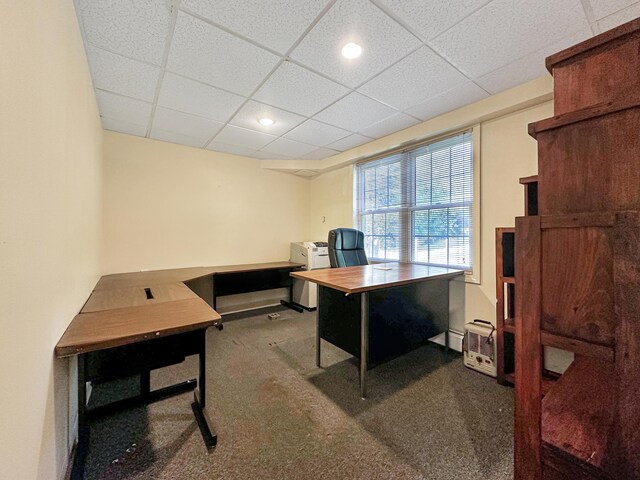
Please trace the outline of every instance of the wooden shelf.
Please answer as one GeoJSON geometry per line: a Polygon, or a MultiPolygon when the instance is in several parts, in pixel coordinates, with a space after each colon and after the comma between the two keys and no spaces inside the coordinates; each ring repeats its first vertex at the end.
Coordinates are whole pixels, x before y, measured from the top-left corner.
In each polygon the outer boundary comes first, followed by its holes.
{"type": "Polygon", "coordinates": [[[523,185],[527,185],[526,184],[538,182],[538,175],[532,175],[534,176],[523,177],[519,179],[519,183],[523,185]]]}
{"type": "Polygon", "coordinates": [[[602,360],[584,357],[577,357],[570,367],[551,387],[542,402],[542,438],[547,456],[556,454],[562,461],[569,459],[580,467],[598,470],[602,467],[606,452],[607,442],[607,434],[612,426],[614,411],[614,364],[602,360]]]}
{"type": "Polygon", "coordinates": [[[515,385],[515,374],[513,373],[506,373],[504,376],[506,382],[511,383],[509,384],[515,385]]]}
{"type": "Polygon", "coordinates": [[[515,284],[515,277],[502,277],[502,281],[505,283],[511,284],[515,284]]]}

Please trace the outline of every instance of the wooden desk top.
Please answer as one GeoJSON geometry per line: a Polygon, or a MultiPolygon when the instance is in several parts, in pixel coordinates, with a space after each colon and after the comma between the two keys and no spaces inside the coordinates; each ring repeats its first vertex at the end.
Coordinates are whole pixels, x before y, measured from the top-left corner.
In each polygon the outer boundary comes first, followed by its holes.
{"type": "Polygon", "coordinates": [[[104,275],[100,280],[79,314],[75,316],[55,348],[55,353],[59,358],[123,345],[213,326],[220,323],[222,317],[183,283],[209,275],[246,272],[270,269],[286,268],[291,269],[303,266],[299,263],[287,262],[266,263],[209,267],[198,267],[104,275]]]}
{"type": "Polygon", "coordinates": [[[187,281],[218,273],[235,273],[280,268],[293,268],[302,267],[302,264],[285,261],[283,262],[276,262],[222,266],[211,266],[195,267],[150,271],[144,271],[114,274],[103,276],[98,282],[94,290],[105,290],[138,286],[142,286],[146,287],[150,284],[160,285],[166,283],[186,282],[187,281]]]}
{"type": "Polygon", "coordinates": [[[465,274],[462,270],[407,263],[385,263],[361,266],[338,268],[332,268],[300,272],[291,272],[292,276],[347,293],[357,293],[435,279],[451,278],[465,274]],[[390,268],[390,270],[383,270],[383,268],[390,268]]]}
{"type": "Polygon", "coordinates": [[[82,309],[80,313],[86,313],[130,307],[156,304],[179,300],[200,298],[182,282],[154,285],[149,284],[145,287],[140,286],[105,290],[94,290],[82,309]],[[153,298],[149,299],[145,290],[147,288],[153,298]]]}
{"type": "Polygon", "coordinates": [[[56,356],[63,357],[114,347],[209,327],[214,325],[221,319],[220,315],[203,300],[198,297],[167,302],[77,314],[56,346],[56,356]]]}

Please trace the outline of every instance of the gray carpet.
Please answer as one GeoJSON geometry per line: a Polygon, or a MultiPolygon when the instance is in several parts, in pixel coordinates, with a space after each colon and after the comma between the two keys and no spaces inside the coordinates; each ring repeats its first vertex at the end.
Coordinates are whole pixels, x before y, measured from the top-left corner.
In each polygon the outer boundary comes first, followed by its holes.
{"type": "MultiPolygon", "coordinates": [[[[280,308],[226,318],[224,332],[208,331],[208,379],[207,412],[220,444],[208,455],[190,408],[191,392],[144,407],[136,408],[101,419],[93,424],[86,473],[87,479],[453,479],[495,480],[512,478],[513,390],[497,385],[495,380],[464,368],[459,353],[446,353],[436,346],[425,346],[369,371],[369,399],[360,400],[357,363],[347,354],[323,342],[323,369],[315,368],[314,351],[315,318],[313,313],[300,314],[280,308]],[[271,321],[266,314],[278,310],[281,318],[271,321]]],[[[152,389],[197,376],[197,360],[194,356],[181,364],[152,373],[152,389]]],[[[136,391],[137,378],[95,386],[90,406],[136,391]]]]}

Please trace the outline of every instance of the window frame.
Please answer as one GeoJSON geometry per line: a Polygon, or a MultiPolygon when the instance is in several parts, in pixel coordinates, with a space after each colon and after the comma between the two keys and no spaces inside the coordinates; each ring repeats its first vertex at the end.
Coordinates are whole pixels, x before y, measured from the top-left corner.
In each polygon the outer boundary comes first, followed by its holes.
{"type": "MultiPolygon", "coordinates": [[[[411,144],[398,149],[388,151],[358,162],[353,166],[353,224],[357,229],[361,228],[361,218],[370,214],[372,219],[375,214],[400,212],[400,230],[406,232],[411,232],[411,235],[401,235],[399,260],[371,257],[371,261],[375,262],[394,261],[407,262],[419,264],[428,264],[413,260],[413,246],[412,241],[414,237],[413,229],[414,213],[418,211],[424,211],[443,208],[443,206],[417,206],[411,199],[415,192],[415,165],[406,153],[424,146],[467,132],[471,133],[472,155],[472,176],[473,186],[471,210],[471,219],[472,225],[470,235],[472,245],[471,252],[472,258],[471,267],[465,271],[464,280],[469,283],[480,284],[481,276],[481,217],[480,213],[481,185],[481,148],[481,128],[480,123],[472,126],[452,131],[411,144]],[[363,164],[389,157],[389,163],[393,163],[392,157],[402,154],[399,161],[414,164],[410,170],[406,164],[400,167],[412,177],[401,185],[402,201],[400,206],[372,210],[364,214],[359,211],[359,193],[364,194],[364,178],[360,178],[359,169],[363,164]]],[[[453,204],[446,204],[445,208],[452,208],[453,204]]],[[[438,265],[433,262],[428,265],[438,265]]]]}

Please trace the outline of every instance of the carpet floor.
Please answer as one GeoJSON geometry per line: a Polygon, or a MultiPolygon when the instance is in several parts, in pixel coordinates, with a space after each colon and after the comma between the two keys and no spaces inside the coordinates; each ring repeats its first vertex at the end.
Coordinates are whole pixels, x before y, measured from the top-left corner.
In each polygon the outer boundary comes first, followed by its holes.
{"type": "MultiPolygon", "coordinates": [[[[85,474],[86,479],[447,479],[499,480],[513,478],[513,389],[500,386],[493,379],[464,368],[459,353],[447,353],[435,346],[424,346],[369,371],[367,400],[359,398],[358,369],[355,359],[323,341],[322,369],[316,368],[314,352],[315,314],[275,308],[225,317],[224,331],[210,330],[207,335],[207,410],[212,429],[218,436],[218,447],[208,454],[190,408],[192,393],[186,393],[143,407],[134,408],[99,419],[93,423],[85,474]],[[281,314],[275,321],[266,318],[273,310],[281,314]]],[[[184,362],[152,373],[152,389],[197,376],[197,357],[189,358],[184,362]]],[[[90,407],[137,392],[137,379],[126,379],[94,386],[90,407]]]]}

